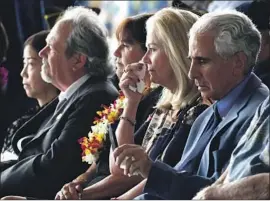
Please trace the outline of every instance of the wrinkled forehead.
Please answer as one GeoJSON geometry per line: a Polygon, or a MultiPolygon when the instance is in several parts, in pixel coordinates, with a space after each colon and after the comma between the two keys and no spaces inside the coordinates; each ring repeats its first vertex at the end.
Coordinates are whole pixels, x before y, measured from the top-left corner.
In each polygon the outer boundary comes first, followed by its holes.
{"type": "Polygon", "coordinates": [[[189,56],[191,56],[195,54],[197,55],[199,52],[200,56],[204,56],[200,54],[207,54],[207,55],[211,53],[211,54],[215,52],[215,48],[214,44],[215,34],[210,32],[206,32],[206,33],[190,35],[189,40],[189,56]]]}
{"type": "Polygon", "coordinates": [[[190,41],[188,41],[189,47],[189,53],[192,49],[194,45],[195,47],[197,43],[197,37],[194,35],[190,35],[188,40],[190,41]]]}
{"type": "Polygon", "coordinates": [[[47,37],[46,40],[47,43],[58,43],[65,44],[66,41],[69,36],[72,29],[71,24],[71,23],[64,21],[58,21],[53,27],[47,37]]]}

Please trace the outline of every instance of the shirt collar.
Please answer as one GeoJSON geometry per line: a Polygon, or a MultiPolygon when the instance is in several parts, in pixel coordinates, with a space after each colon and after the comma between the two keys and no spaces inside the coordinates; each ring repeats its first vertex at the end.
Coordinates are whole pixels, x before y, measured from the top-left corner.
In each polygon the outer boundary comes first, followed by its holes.
{"type": "Polygon", "coordinates": [[[87,74],[85,75],[80,78],[67,88],[67,90],[63,92],[60,92],[59,97],[58,95],[59,101],[60,102],[65,99],[67,99],[68,100],[81,85],[87,81],[90,76],[87,74]]]}
{"type": "Polygon", "coordinates": [[[226,116],[229,111],[234,103],[236,99],[242,91],[247,83],[251,76],[251,74],[250,74],[247,76],[234,88],[223,98],[220,100],[216,102],[217,106],[217,107],[219,114],[222,118],[226,116]]]}

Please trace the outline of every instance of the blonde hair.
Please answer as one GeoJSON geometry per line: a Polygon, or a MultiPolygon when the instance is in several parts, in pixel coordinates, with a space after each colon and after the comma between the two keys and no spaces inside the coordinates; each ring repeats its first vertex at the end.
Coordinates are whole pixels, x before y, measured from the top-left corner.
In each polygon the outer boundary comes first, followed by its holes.
{"type": "Polygon", "coordinates": [[[188,57],[188,33],[191,27],[196,21],[200,17],[190,11],[172,8],[164,8],[156,13],[151,17],[150,17],[146,23],[146,29],[148,34],[151,29],[151,33],[155,35],[155,36],[159,42],[168,58],[171,67],[173,71],[178,84],[176,88],[173,92],[168,89],[164,87],[160,98],[155,108],[168,110],[169,109],[180,109],[191,103],[193,101],[198,97],[199,93],[193,81],[188,78],[188,74],[190,66],[190,60],[186,57],[188,57]]]}

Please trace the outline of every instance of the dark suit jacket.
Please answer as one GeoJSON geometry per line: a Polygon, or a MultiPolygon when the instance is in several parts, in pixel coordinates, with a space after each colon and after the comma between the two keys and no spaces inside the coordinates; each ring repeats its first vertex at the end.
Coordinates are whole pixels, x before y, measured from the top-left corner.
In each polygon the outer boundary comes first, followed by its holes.
{"type": "MultiPolygon", "coordinates": [[[[102,109],[101,104],[107,105],[117,98],[118,93],[114,86],[109,81],[94,77],[87,80],[70,98],[62,109],[48,121],[46,125],[38,129],[36,136],[25,146],[19,156],[18,162],[12,166],[1,172],[0,196],[11,195],[20,195],[45,199],[53,199],[55,195],[65,183],[69,182],[88,168],[88,164],[82,162],[80,145],[78,143],[78,139],[84,136],[87,136],[97,111],[102,109]]],[[[27,129],[35,124],[35,117],[31,121],[24,125],[26,131],[27,129]]],[[[24,127],[16,134],[20,136],[19,132],[23,132],[24,127]]]]}
{"type": "Polygon", "coordinates": [[[214,133],[213,138],[207,143],[210,143],[217,148],[207,155],[213,158],[212,162],[208,161],[203,167],[199,167],[201,159],[201,154],[198,153],[206,148],[200,140],[200,138],[206,125],[213,113],[213,105],[206,110],[197,118],[192,127],[180,162],[173,168],[161,162],[155,162],[150,172],[144,192],[165,199],[190,199],[203,187],[215,180],[221,173],[228,163],[232,152],[242,135],[244,134],[247,127],[243,125],[248,118],[254,115],[254,113],[259,104],[268,96],[269,92],[267,88],[258,77],[253,74],[252,75],[244,89],[239,95],[234,104],[228,113],[214,133]],[[242,126],[245,127],[241,129],[242,126]]]}

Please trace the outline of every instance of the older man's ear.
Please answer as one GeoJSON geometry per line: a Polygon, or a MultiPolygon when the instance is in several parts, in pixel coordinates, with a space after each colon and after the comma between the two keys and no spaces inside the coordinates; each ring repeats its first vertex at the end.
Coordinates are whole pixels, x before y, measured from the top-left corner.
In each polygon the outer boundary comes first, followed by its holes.
{"type": "Polygon", "coordinates": [[[72,69],[73,71],[77,71],[79,69],[85,68],[84,67],[86,63],[86,59],[87,59],[85,55],[80,54],[76,54],[74,55],[73,56],[73,65],[72,69]]]}
{"type": "Polygon", "coordinates": [[[234,58],[235,63],[234,61],[235,67],[233,69],[233,75],[236,76],[244,76],[244,74],[246,74],[248,70],[247,69],[248,64],[247,59],[247,57],[244,52],[238,52],[233,56],[234,58]]]}

